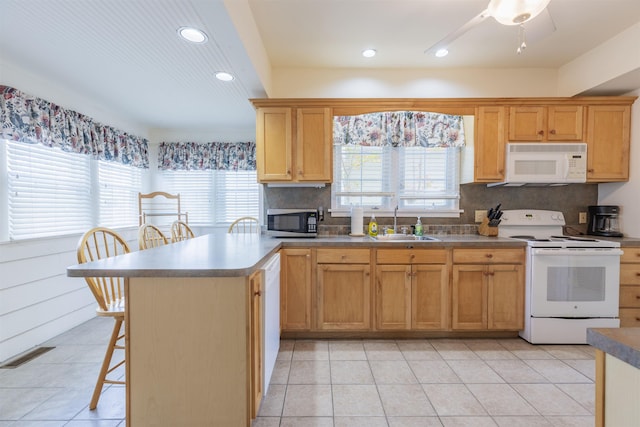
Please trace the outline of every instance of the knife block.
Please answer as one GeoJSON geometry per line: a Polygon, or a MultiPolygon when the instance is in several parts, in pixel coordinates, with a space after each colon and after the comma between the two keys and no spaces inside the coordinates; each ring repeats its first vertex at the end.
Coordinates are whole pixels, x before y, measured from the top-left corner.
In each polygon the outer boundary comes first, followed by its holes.
{"type": "Polygon", "coordinates": [[[498,234],[498,226],[489,226],[489,221],[487,217],[485,217],[482,222],[478,227],[478,232],[480,235],[487,236],[497,236],[498,234]]]}

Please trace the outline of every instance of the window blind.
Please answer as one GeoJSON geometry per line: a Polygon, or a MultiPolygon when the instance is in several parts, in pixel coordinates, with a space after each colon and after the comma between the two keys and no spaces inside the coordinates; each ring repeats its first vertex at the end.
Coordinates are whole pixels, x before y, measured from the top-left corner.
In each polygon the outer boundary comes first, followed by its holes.
{"type": "Polygon", "coordinates": [[[91,213],[91,169],[89,156],[66,152],[41,146],[7,141],[8,201],[9,223],[9,239],[14,240],[84,232],[92,226],[91,213]]]}
{"type": "Polygon", "coordinates": [[[252,216],[256,218],[260,218],[260,201],[261,197],[260,186],[257,182],[257,174],[255,170],[251,171],[236,171],[214,170],[215,184],[215,215],[216,223],[229,223],[240,217],[247,216],[252,216]]]}
{"type": "Polygon", "coordinates": [[[99,207],[99,225],[112,228],[119,227],[138,226],[138,193],[142,185],[142,176],[143,170],[139,168],[124,165],[116,162],[98,161],[99,207]]]}
{"type": "Polygon", "coordinates": [[[165,189],[162,190],[172,194],[180,194],[181,210],[188,213],[188,220],[190,224],[211,224],[213,220],[213,179],[211,170],[202,170],[179,171],[167,170],[162,172],[165,189]]]}

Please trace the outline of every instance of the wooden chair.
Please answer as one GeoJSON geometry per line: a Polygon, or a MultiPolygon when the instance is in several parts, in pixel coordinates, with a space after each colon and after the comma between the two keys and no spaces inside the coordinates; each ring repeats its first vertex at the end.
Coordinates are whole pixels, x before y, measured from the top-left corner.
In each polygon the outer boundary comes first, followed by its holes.
{"type": "Polygon", "coordinates": [[[171,228],[171,239],[172,243],[193,238],[195,237],[195,235],[190,227],[183,221],[177,220],[172,223],[171,228]]]}
{"type": "Polygon", "coordinates": [[[139,229],[138,237],[139,245],[139,249],[142,250],[153,248],[168,244],[168,240],[159,228],[152,224],[143,224],[139,229]]]}
{"type": "MultiPolygon", "coordinates": [[[[112,317],[115,322],[89,407],[92,410],[96,408],[104,384],[125,384],[125,381],[115,380],[106,377],[125,363],[124,353],[122,360],[111,367],[113,354],[116,349],[124,350],[124,332],[120,334],[125,315],[124,285],[127,278],[111,277],[84,277],[98,304],[96,311],[97,316],[112,317]]],[[[85,263],[131,252],[129,247],[124,239],[114,231],[107,228],[98,227],[90,230],[83,235],[78,244],[77,251],[77,258],[79,263],[85,263]]]]}
{"type": "Polygon", "coordinates": [[[246,216],[236,219],[230,226],[227,233],[260,233],[261,230],[258,218],[246,216]]]}

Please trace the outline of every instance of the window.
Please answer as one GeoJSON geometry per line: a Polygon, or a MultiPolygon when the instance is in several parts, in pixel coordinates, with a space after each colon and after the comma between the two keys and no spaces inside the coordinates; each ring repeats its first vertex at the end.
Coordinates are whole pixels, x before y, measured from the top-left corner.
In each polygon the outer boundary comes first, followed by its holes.
{"type": "Polygon", "coordinates": [[[334,181],[332,187],[332,215],[343,216],[349,215],[350,207],[359,205],[368,210],[392,213],[397,205],[400,213],[428,216],[459,216],[459,178],[460,148],[390,147],[351,145],[334,145],[334,181]]]}
{"type": "Polygon", "coordinates": [[[189,223],[200,224],[227,224],[242,216],[249,216],[260,217],[261,187],[257,182],[256,171],[197,170],[183,171],[172,171],[168,170],[162,172],[164,185],[168,192],[181,195],[181,209],[189,214],[189,223]]]}
{"type": "Polygon", "coordinates": [[[99,219],[98,224],[101,226],[114,228],[115,227],[138,226],[138,194],[142,186],[142,169],[128,166],[114,162],[98,161],[99,207],[99,219]]]}
{"type": "Polygon", "coordinates": [[[0,228],[0,241],[78,234],[98,225],[115,228],[119,227],[138,226],[137,195],[141,187],[143,170],[114,162],[98,161],[87,155],[67,152],[39,145],[2,140],[3,155],[1,169],[6,167],[7,184],[6,199],[7,212],[2,215],[3,224],[0,228]]]}
{"type": "Polygon", "coordinates": [[[85,232],[92,227],[91,168],[89,156],[70,153],[33,144],[17,143],[7,141],[8,202],[9,240],[15,240],[85,232]]]}

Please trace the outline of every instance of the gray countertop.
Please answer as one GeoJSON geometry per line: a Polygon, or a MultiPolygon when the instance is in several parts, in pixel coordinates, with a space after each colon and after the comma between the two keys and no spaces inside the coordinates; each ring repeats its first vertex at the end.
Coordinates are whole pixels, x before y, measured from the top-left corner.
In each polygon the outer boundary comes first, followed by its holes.
{"type": "Polygon", "coordinates": [[[640,328],[634,327],[629,328],[589,328],[587,331],[587,343],[639,369],[640,369],[640,328]]]}
{"type": "Polygon", "coordinates": [[[276,238],[251,234],[212,234],[147,250],[138,251],[108,259],[67,267],[67,275],[71,277],[100,276],[125,277],[222,277],[247,276],[260,267],[270,255],[276,252],[282,247],[388,247],[401,248],[412,247],[437,248],[458,246],[471,247],[489,247],[493,248],[506,247],[524,247],[527,243],[513,239],[475,235],[434,235],[439,241],[386,242],[374,241],[370,237],[330,236],[323,236],[315,238],[276,238]]]}

